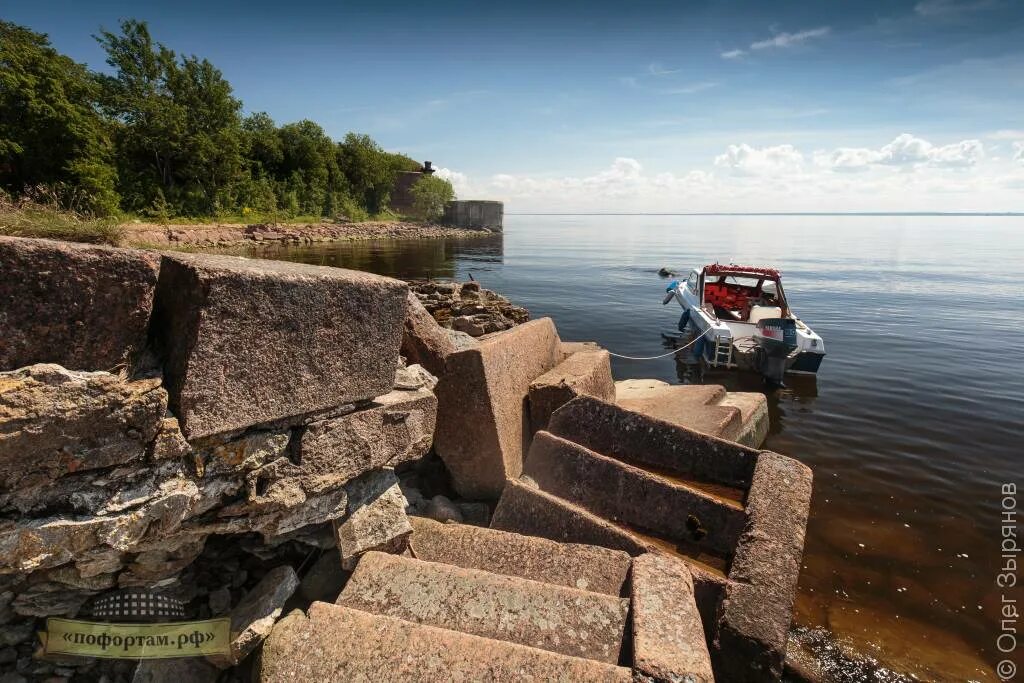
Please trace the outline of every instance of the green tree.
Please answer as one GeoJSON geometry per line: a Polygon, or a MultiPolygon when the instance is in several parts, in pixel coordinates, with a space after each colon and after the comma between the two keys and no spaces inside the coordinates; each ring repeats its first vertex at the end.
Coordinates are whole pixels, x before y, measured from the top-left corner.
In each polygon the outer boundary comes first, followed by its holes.
{"type": "Polygon", "coordinates": [[[118,196],[115,190],[116,172],[111,162],[111,147],[107,129],[95,105],[99,91],[96,80],[84,66],[60,54],[51,47],[46,35],[0,20],[0,186],[16,195],[38,184],[67,188],[66,196],[77,198],[81,203],[69,208],[82,209],[100,214],[114,213],[118,207],[118,196]]]}
{"type": "Polygon", "coordinates": [[[395,156],[387,154],[368,135],[349,133],[338,147],[338,164],[347,179],[352,196],[371,214],[379,213],[387,208],[391,191],[394,186],[397,168],[395,156]]]}
{"type": "Polygon", "coordinates": [[[414,183],[410,190],[413,197],[413,209],[417,217],[423,220],[436,220],[442,216],[447,203],[455,198],[455,193],[452,185],[448,180],[440,178],[434,175],[424,175],[414,183]]]}
{"type": "Polygon", "coordinates": [[[242,104],[233,97],[230,85],[210,62],[193,56],[179,60],[173,51],[153,40],[145,22],[128,20],[120,23],[121,34],[103,31],[96,38],[107,53],[107,62],[116,72],[111,76],[101,76],[104,109],[117,121],[117,140],[122,192],[128,208],[141,209],[151,205],[160,191],[180,214],[214,213],[223,201],[231,201],[231,189],[239,180],[243,170],[241,151],[243,139],[239,112],[242,104]]]}

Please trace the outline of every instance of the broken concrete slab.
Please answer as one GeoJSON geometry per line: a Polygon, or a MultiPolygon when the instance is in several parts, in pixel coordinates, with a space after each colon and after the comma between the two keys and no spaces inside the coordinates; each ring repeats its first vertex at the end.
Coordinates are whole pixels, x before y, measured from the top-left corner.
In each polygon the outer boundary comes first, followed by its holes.
{"type": "Polygon", "coordinates": [[[348,513],[346,517],[336,520],[334,525],[337,544],[343,568],[350,570],[354,568],[361,555],[372,550],[384,550],[390,552],[402,552],[413,529],[405,512],[407,503],[393,470],[387,469],[368,473],[346,485],[348,496],[348,513]]]}
{"type": "Polygon", "coordinates": [[[231,611],[231,650],[229,656],[210,657],[209,661],[222,669],[238,664],[262,643],[271,632],[287,601],[297,589],[300,581],[291,566],[283,565],[271,569],[242,599],[231,611]]]}
{"type": "Polygon", "coordinates": [[[752,392],[728,392],[719,385],[671,385],[660,380],[642,379],[616,381],[615,403],[626,409],[706,434],[739,443],[757,449],[767,435],[768,421],[767,400],[764,394],[752,392]]]}
{"type": "Polygon", "coordinates": [[[454,523],[445,524],[414,516],[411,520],[414,531],[409,543],[414,557],[426,561],[443,563],[546,583],[615,596],[620,596],[628,576],[631,562],[629,554],[595,546],[558,543],[542,538],[454,523]]]}
{"type": "Polygon", "coordinates": [[[801,565],[812,487],[812,471],[794,459],[766,451],[760,453],[747,500],[748,525],[737,546],[729,572],[729,583],[719,611],[713,657],[716,675],[725,680],[748,681],[776,681],[782,674],[786,646],[801,565]]]}
{"type": "Polygon", "coordinates": [[[148,252],[38,239],[0,237],[0,319],[3,329],[0,347],[0,370],[10,370],[39,363],[55,363],[72,370],[111,371],[126,368],[131,371],[145,344],[160,263],[159,256],[148,252]]]}
{"type": "Polygon", "coordinates": [[[611,374],[610,356],[606,350],[575,352],[551,370],[535,379],[529,387],[530,422],[531,430],[535,432],[546,428],[551,415],[555,410],[579,395],[588,395],[607,401],[615,401],[615,385],[611,374]]]}
{"type": "Polygon", "coordinates": [[[422,681],[475,681],[483,676],[495,683],[530,681],[616,683],[631,683],[632,677],[629,669],[504,642],[324,603],[313,603],[306,617],[297,611],[281,621],[264,645],[256,670],[259,681],[392,681],[396,683],[418,683],[422,681]]]}
{"type": "Polygon", "coordinates": [[[714,679],[702,621],[695,602],[693,581],[689,570],[681,561],[656,553],[647,553],[636,558],[633,563],[631,582],[632,628],[634,669],[640,674],[657,683],[673,683],[677,681],[691,681],[695,683],[713,683],[714,679]]]}
{"type": "Polygon", "coordinates": [[[422,304],[416,294],[410,291],[407,300],[407,311],[404,323],[404,333],[400,352],[412,363],[419,364],[434,376],[439,377],[444,373],[445,358],[452,353],[475,346],[476,342],[470,335],[442,327],[422,304]]]}
{"type": "Polygon", "coordinates": [[[529,436],[526,426],[528,415],[526,403],[530,383],[537,377],[551,369],[561,360],[559,341],[553,322],[548,318],[542,318],[490,336],[480,341],[477,347],[451,354],[446,359],[445,371],[435,390],[440,403],[434,447],[451,473],[455,488],[462,496],[470,498],[498,498],[507,478],[516,478],[521,473],[524,448],[529,436]]]}
{"type": "Polygon", "coordinates": [[[414,391],[396,390],[375,398],[373,402],[362,409],[340,417],[310,423],[303,429],[299,443],[299,459],[302,476],[328,478],[340,484],[371,470],[387,466],[393,467],[424,456],[431,448],[437,415],[437,400],[429,389],[422,388],[414,391]]]}
{"type": "Polygon", "coordinates": [[[54,364],[39,364],[0,374],[0,491],[48,483],[61,476],[74,472],[108,467],[145,458],[149,443],[157,434],[167,407],[167,393],[161,388],[159,379],[128,380],[105,372],[71,371],[54,364]]]}
{"type": "Polygon", "coordinates": [[[563,406],[553,414],[548,431],[603,455],[642,466],[650,466],[698,482],[745,490],[749,487],[757,457],[756,450],[710,436],[591,397],[581,396],[563,406]]]}
{"type": "Polygon", "coordinates": [[[604,518],[611,519],[668,540],[687,543],[724,557],[732,552],[747,520],[742,507],[734,501],[719,498],[594,452],[578,444],[542,431],[535,436],[525,465],[524,474],[532,478],[544,491],[579,505],[604,518]]]}
{"type": "Polygon", "coordinates": [[[338,599],[337,604],[360,610],[498,640],[503,640],[562,654],[615,664],[619,658],[629,601],[615,597],[498,574],[381,553],[368,553],[362,559],[338,599]]]}
{"type": "Polygon", "coordinates": [[[157,290],[153,324],[154,338],[165,358],[164,371],[172,409],[189,439],[245,428],[260,423],[311,413],[385,394],[392,388],[402,334],[408,288],[404,282],[366,273],[312,265],[217,255],[176,253],[164,255],[157,290]]]}

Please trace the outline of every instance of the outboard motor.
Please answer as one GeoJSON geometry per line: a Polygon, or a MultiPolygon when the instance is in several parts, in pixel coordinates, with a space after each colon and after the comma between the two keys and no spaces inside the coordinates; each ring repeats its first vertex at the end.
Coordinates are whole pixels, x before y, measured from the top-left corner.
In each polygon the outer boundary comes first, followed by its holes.
{"type": "Polygon", "coordinates": [[[787,360],[791,352],[797,348],[796,321],[788,318],[766,318],[757,322],[754,338],[758,345],[755,351],[755,368],[768,380],[778,385],[783,385],[784,374],[787,368],[787,360]]]}

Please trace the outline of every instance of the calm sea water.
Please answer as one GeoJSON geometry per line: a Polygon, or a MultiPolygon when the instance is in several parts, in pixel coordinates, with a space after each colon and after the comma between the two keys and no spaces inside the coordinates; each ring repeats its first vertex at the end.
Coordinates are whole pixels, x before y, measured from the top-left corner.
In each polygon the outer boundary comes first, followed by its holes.
{"type": "MultiPolygon", "coordinates": [[[[680,308],[660,304],[667,283],[656,274],[662,265],[682,271],[714,260],[780,267],[792,308],[825,339],[828,355],[817,378],[789,381],[789,388],[768,393],[772,424],[766,447],[801,460],[815,472],[814,497],[796,618],[799,624],[828,627],[842,643],[922,680],[994,681],[999,621],[1000,486],[1021,480],[1020,440],[1024,399],[1024,218],[988,217],[522,216],[508,216],[505,235],[471,240],[355,243],[263,250],[258,255],[366,270],[403,278],[474,278],[529,309],[534,317],[552,316],[564,340],[592,340],[617,353],[645,356],[663,352],[660,330],[675,327],[680,308]]],[[[728,373],[698,375],[668,358],[650,362],[613,361],[616,379],[653,377],[668,381],[721,383],[734,390],[765,390],[758,378],[728,373]]]]}

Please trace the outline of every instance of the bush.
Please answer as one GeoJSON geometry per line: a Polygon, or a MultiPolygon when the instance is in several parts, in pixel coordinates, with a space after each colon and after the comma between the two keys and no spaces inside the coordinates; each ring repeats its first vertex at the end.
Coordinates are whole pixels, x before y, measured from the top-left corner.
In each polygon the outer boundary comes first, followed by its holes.
{"type": "Polygon", "coordinates": [[[422,220],[438,220],[444,213],[446,203],[455,198],[454,189],[449,181],[432,175],[424,175],[412,186],[411,191],[413,198],[413,210],[416,217],[422,220]]]}
{"type": "Polygon", "coordinates": [[[99,218],[67,209],[61,202],[59,190],[51,188],[35,188],[15,200],[0,189],[0,234],[11,236],[45,238],[88,243],[117,245],[121,240],[123,232],[118,220],[110,217],[99,218]]]}

